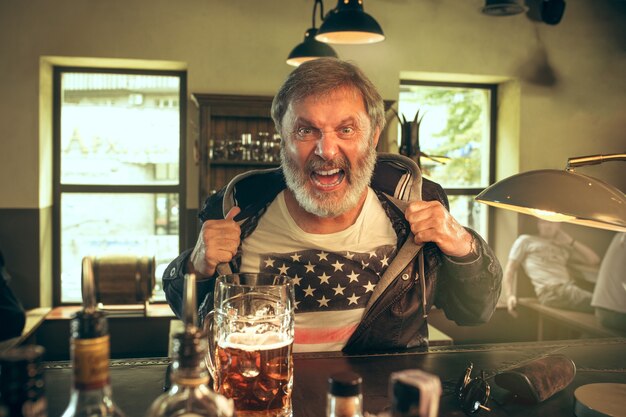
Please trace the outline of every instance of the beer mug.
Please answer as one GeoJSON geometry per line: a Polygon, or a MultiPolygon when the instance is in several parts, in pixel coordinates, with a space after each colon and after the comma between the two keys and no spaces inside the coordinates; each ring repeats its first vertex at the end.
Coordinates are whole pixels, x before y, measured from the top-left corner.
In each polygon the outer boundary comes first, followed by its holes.
{"type": "Polygon", "coordinates": [[[234,400],[237,416],[262,417],[292,416],[291,397],[293,382],[293,361],[292,352],[294,336],[294,288],[289,277],[264,273],[239,273],[219,276],[216,280],[214,295],[214,308],[205,319],[210,348],[207,357],[207,365],[213,378],[215,391],[234,400]]]}

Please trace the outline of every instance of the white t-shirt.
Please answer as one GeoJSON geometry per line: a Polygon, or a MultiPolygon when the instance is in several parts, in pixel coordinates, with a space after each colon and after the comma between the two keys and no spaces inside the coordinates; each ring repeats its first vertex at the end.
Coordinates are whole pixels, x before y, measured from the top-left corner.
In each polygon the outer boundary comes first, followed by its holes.
{"type": "Polygon", "coordinates": [[[599,270],[598,277],[593,294],[591,305],[594,307],[600,307],[622,313],[626,313],[626,233],[616,233],[603,259],[599,270]]]}
{"type": "Polygon", "coordinates": [[[294,281],[296,303],[294,351],[325,351],[342,349],[361,319],[366,304],[381,276],[395,255],[397,238],[390,221],[373,190],[369,189],[362,211],[353,225],[342,231],[329,234],[313,234],[303,231],[295,222],[287,210],[283,191],[278,195],[261,218],[254,232],[242,242],[243,254],[241,272],[271,272],[290,276],[294,281]]]}
{"type": "Polygon", "coordinates": [[[521,264],[531,281],[538,296],[546,285],[552,285],[570,281],[570,276],[566,266],[568,260],[570,256],[570,251],[563,247],[556,245],[552,241],[539,236],[527,235],[520,235],[514,243],[510,251],[509,259],[517,261],[521,264]]]}

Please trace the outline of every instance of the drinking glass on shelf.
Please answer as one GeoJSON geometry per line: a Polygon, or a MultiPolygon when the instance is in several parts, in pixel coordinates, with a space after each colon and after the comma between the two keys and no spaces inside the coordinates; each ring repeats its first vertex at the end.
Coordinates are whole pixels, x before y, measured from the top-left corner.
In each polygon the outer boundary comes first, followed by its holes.
{"type": "Polygon", "coordinates": [[[210,349],[206,361],[213,378],[215,391],[234,400],[236,413],[245,416],[281,417],[292,416],[291,396],[293,383],[293,358],[292,353],[294,333],[294,289],[290,277],[263,273],[240,273],[218,276],[215,286],[214,308],[205,319],[210,349]]]}
{"type": "Polygon", "coordinates": [[[255,161],[263,161],[263,151],[261,143],[261,141],[257,140],[252,143],[250,150],[250,160],[255,161]]]}
{"type": "Polygon", "coordinates": [[[255,143],[255,150],[254,159],[258,161],[266,161],[266,154],[267,146],[270,140],[269,133],[267,132],[258,132],[257,139],[255,143]]]}
{"type": "Polygon", "coordinates": [[[225,143],[223,139],[212,139],[210,142],[211,149],[209,151],[209,156],[211,160],[223,160],[227,159],[227,148],[225,143]]]}
{"type": "Polygon", "coordinates": [[[228,140],[227,147],[227,151],[228,159],[231,160],[239,161],[243,159],[243,146],[241,138],[235,139],[232,138],[228,140]]]}
{"type": "Polygon", "coordinates": [[[262,143],[262,151],[263,161],[268,162],[272,162],[273,160],[272,142],[271,141],[267,141],[262,143]]]}
{"type": "Polygon", "coordinates": [[[271,150],[271,159],[274,163],[280,160],[280,148],[281,138],[279,134],[274,134],[271,141],[272,145],[271,150]]]}
{"type": "Polygon", "coordinates": [[[251,159],[250,154],[251,156],[252,137],[251,133],[241,133],[241,138],[242,154],[240,159],[246,161],[251,159]]]}

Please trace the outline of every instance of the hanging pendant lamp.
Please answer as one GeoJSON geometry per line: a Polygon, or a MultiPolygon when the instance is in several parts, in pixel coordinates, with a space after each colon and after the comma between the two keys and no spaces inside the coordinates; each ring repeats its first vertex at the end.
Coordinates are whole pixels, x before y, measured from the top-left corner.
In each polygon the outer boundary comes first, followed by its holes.
{"type": "Polygon", "coordinates": [[[339,0],[337,6],[326,15],[316,37],[318,41],[334,44],[365,44],[379,42],[385,39],[382,29],[375,19],[363,11],[363,0],[339,0]]]}
{"type": "Polygon", "coordinates": [[[322,57],[337,57],[337,54],[332,47],[327,44],[318,41],[315,37],[318,32],[315,21],[317,4],[320,4],[320,18],[323,18],[323,5],[322,0],[315,0],[312,19],[312,27],[305,32],[304,41],[293,48],[287,59],[287,64],[294,66],[298,66],[304,62],[322,57]]]}

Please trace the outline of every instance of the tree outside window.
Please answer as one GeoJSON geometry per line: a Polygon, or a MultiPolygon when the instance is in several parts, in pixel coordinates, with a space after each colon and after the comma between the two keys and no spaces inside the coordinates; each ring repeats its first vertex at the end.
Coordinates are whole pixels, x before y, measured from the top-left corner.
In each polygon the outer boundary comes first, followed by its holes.
{"type": "Polygon", "coordinates": [[[400,93],[397,112],[408,120],[413,120],[418,110],[421,121],[419,128],[420,148],[427,156],[422,156],[420,160],[424,176],[442,185],[449,196],[451,212],[459,222],[479,232],[482,236],[487,237],[488,229],[487,208],[475,202],[474,197],[490,184],[493,175],[494,135],[496,86],[491,85],[423,82],[403,80],[400,85],[400,93]]]}

